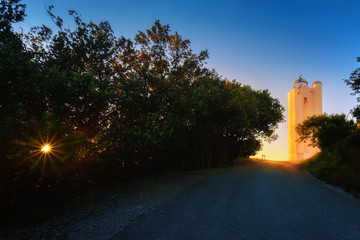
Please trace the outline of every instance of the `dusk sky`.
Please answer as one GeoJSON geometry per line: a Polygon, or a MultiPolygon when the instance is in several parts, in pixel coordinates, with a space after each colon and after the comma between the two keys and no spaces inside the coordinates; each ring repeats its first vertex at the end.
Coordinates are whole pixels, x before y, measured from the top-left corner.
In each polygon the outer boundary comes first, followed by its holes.
{"type": "MultiPolygon", "coordinates": [[[[151,27],[156,18],[163,24],[169,24],[172,30],[177,32],[185,38],[190,40],[192,48],[197,52],[208,48],[210,55],[207,67],[214,68],[221,76],[249,85],[255,89],[269,89],[273,96],[279,99],[282,105],[287,109],[287,92],[292,89],[292,85],[301,73],[310,85],[315,81],[321,81],[323,85],[323,110],[327,113],[348,113],[356,104],[356,97],[350,95],[351,90],[343,81],[352,71],[360,66],[355,57],[360,57],[360,1],[321,0],[279,1],[252,0],[240,1],[210,1],[184,0],[180,1],[162,0],[158,1],[86,0],[24,0],[28,17],[19,25],[25,33],[30,27],[45,24],[55,29],[54,25],[45,11],[45,5],[55,5],[54,13],[65,18],[65,26],[75,26],[70,18],[65,17],[68,10],[75,10],[82,15],[83,20],[96,22],[109,21],[117,36],[122,36],[133,39],[138,30],[144,30],[151,27]]],[[[287,132],[287,123],[285,122],[278,128],[279,140],[266,145],[260,154],[265,154],[268,159],[286,160],[288,155],[287,132]]]]}

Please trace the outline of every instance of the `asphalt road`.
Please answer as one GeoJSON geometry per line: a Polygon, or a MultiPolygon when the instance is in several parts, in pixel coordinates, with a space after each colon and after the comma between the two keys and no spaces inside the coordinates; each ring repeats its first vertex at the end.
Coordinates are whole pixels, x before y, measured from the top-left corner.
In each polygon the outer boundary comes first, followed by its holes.
{"type": "Polygon", "coordinates": [[[327,239],[360,239],[360,203],[350,201],[318,184],[306,175],[289,164],[283,164],[256,162],[232,168],[213,175],[202,181],[195,184],[177,196],[134,221],[126,230],[117,235],[112,239],[242,239],[327,239]]]}

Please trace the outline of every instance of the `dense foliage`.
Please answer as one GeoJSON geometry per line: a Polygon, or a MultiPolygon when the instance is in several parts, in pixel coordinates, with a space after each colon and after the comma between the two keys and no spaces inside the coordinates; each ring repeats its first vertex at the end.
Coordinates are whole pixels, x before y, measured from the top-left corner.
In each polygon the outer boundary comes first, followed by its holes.
{"type": "Polygon", "coordinates": [[[3,201],[14,201],[25,196],[28,189],[49,189],[70,184],[86,182],[92,183],[105,179],[120,179],[149,174],[168,168],[190,170],[231,164],[236,157],[253,155],[260,149],[263,140],[271,141],[276,138],[274,131],[283,118],[283,106],[266,90],[254,90],[249,86],[225,80],[215,72],[203,67],[209,54],[206,50],[196,54],[190,47],[190,41],[182,38],[177,32],[172,33],[168,25],[161,25],[159,21],[145,31],[139,31],[134,40],[116,37],[109,23],[85,23],[75,11],[69,11],[75,22],[75,29],[64,28],[62,19],[54,15],[52,5],[48,9],[48,13],[57,27],[57,32],[44,25],[32,28],[28,34],[20,34],[13,31],[12,24],[23,20],[26,8],[17,0],[2,0],[0,26],[0,135],[0,194],[3,201]],[[51,143],[51,153],[40,152],[44,143],[51,143]]]}
{"type": "Polygon", "coordinates": [[[307,119],[296,127],[296,130],[299,136],[299,141],[304,141],[308,140],[312,146],[317,147],[323,151],[333,148],[343,141],[347,137],[355,132],[356,126],[353,120],[347,120],[345,114],[334,114],[330,115],[325,114],[321,115],[313,116],[307,119]]]}
{"type": "Polygon", "coordinates": [[[321,152],[305,163],[306,168],[314,175],[326,181],[331,184],[340,186],[347,190],[352,192],[359,196],[360,196],[360,150],[359,146],[360,140],[360,128],[351,120],[347,120],[345,115],[339,115],[336,114],[332,115],[315,116],[306,120],[301,124],[297,128],[300,139],[305,140],[305,139],[310,140],[310,143],[320,148],[321,152]]]}
{"type": "MultiPolygon", "coordinates": [[[[345,83],[350,86],[353,91],[352,95],[358,95],[357,98],[357,102],[360,103],[360,95],[359,97],[360,91],[360,68],[356,68],[351,74],[349,78],[350,79],[345,79],[345,83]]],[[[353,116],[358,120],[356,121],[360,121],[360,104],[356,106],[352,111],[353,116]]],[[[360,62],[360,57],[358,57],[356,62],[360,62]]]]}

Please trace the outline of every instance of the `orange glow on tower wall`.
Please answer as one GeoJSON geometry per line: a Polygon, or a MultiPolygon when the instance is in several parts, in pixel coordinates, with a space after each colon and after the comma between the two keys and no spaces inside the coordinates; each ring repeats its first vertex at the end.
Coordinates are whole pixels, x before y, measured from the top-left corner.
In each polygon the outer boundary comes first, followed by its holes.
{"type": "Polygon", "coordinates": [[[299,143],[295,140],[297,140],[297,135],[295,129],[298,124],[302,122],[308,117],[318,114],[322,114],[322,83],[319,81],[313,82],[312,87],[308,87],[307,81],[300,77],[293,83],[293,89],[288,92],[288,132],[289,160],[294,161],[306,159],[312,156],[320,150],[318,149],[307,145],[310,143],[299,143]]]}

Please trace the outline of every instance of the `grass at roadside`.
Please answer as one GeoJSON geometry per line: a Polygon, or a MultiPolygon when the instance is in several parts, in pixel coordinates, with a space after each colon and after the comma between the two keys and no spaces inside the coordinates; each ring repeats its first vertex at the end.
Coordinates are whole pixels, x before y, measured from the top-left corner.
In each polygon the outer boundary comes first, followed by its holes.
{"type": "Polygon", "coordinates": [[[341,187],[341,188],[359,198],[360,198],[360,162],[357,161],[345,160],[339,155],[335,153],[330,154],[326,152],[322,152],[309,159],[309,160],[300,164],[314,176],[332,185],[341,187]]]}

